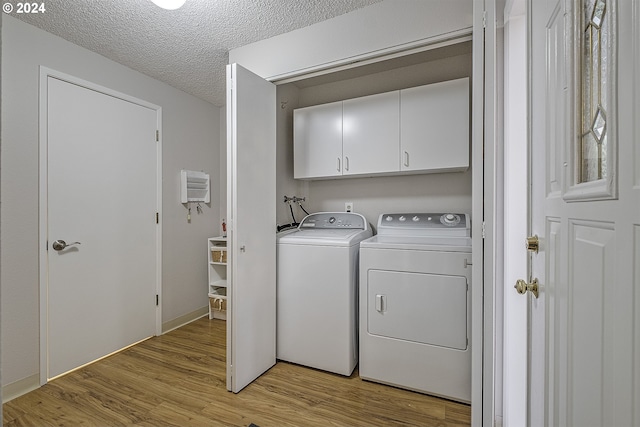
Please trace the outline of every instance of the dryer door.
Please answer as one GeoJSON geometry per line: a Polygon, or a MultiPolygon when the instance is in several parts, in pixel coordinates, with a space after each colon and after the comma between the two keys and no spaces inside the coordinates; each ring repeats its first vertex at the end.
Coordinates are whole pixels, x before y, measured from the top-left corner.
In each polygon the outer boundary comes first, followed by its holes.
{"type": "Polygon", "coordinates": [[[374,270],[369,270],[367,296],[368,330],[369,334],[461,350],[467,350],[467,277],[405,272],[374,270]]]}

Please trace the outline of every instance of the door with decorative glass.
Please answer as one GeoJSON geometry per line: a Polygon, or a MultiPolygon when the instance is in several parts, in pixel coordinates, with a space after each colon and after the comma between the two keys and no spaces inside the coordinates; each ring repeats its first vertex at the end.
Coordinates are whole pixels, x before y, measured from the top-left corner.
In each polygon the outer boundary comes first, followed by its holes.
{"type": "Polygon", "coordinates": [[[531,223],[530,234],[539,236],[538,252],[532,246],[530,275],[520,290],[527,293],[530,301],[529,424],[559,426],[607,426],[640,425],[640,265],[640,0],[529,0],[530,144],[531,223]],[[532,292],[535,278],[538,282],[538,298],[532,292]]]}

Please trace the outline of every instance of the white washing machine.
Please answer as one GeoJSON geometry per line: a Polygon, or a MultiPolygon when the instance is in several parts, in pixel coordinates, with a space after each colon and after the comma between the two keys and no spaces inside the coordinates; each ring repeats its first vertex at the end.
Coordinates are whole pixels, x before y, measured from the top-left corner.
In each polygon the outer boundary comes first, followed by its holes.
{"type": "Polygon", "coordinates": [[[470,222],[467,215],[446,213],[381,214],[378,223],[376,236],[360,243],[360,335],[359,375],[364,379],[370,380],[468,403],[471,399],[471,322],[471,251],[470,222]]]}
{"type": "Polygon", "coordinates": [[[311,214],[304,218],[296,231],[280,236],[277,243],[277,359],[344,375],[351,375],[358,359],[357,329],[358,325],[357,312],[358,261],[359,243],[373,234],[364,216],[355,213],[337,212],[311,214]]]}

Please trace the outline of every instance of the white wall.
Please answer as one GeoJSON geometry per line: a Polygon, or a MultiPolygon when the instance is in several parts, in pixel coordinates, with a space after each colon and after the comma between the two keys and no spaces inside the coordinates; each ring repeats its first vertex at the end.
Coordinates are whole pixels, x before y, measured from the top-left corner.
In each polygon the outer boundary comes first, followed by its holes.
{"type": "MultiPolygon", "coordinates": [[[[236,62],[268,80],[276,81],[295,76],[303,76],[310,72],[328,69],[470,34],[473,24],[472,0],[384,0],[384,1],[314,25],[234,49],[229,52],[229,63],[236,62]]],[[[277,217],[279,225],[291,222],[291,217],[287,206],[282,201],[284,195],[307,197],[306,207],[309,212],[330,209],[344,210],[344,199],[334,200],[330,189],[354,186],[353,194],[364,187],[360,194],[377,194],[366,187],[382,189],[385,193],[374,196],[379,201],[384,201],[387,195],[391,195],[389,204],[371,204],[352,194],[345,196],[354,199],[355,211],[369,210],[368,219],[375,222],[375,216],[382,211],[392,211],[404,206],[427,210],[430,205],[423,198],[425,189],[435,189],[439,184],[451,185],[454,192],[467,187],[463,182],[470,183],[470,176],[458,173],[451,184],[435,176],[419,176],[396,178],[378,178],[313,182],[293,181],[292,177],[292,144],[287,129],[292,129],[292,112],[294,108],[398,89],[396,76],[391,72],[375,81],[365,78],[358,80],[357,88],[351,85],[355,80],[300,89],[299,95],[294,88],[278,87],[278,144],[277,217]],[[409,193],[397,189],[395,184],[411,186],[409,193]],[[285,108],[280,110],[280,103],[287,100],[285,108]],[[398,196],[406,201],[400,203],[398,196]]],[[[456,194],[449,193],[444,199],[437,198],[438,190],[433,193],[437,199],[432,200],[450,209],[470,211],[470,189],[456,194]]],[[[403,87],[411,87],[430,82],[414,74],[402,80],[403,87]]],[[[443,80],[436,70],[432,70],[432,81],[443,80]]],[[[297,208],[296,219],[300,220],[304,214],[297,208]]],[[[444,73],[454,78],[448,67],[444,73]]],[[[464,76],[471,76],[470,72],[465,69],[464,76]]]]}
{"type": "Polygon", "coordinates": [[[325,69],[356,61],[406,49],[449,37],[460,32],[470,32],[472,25],[472,0],[386,0],[361,9],[300,29],[231,50],[229,56],[229,63],[236,62],[266,79],[273,80],[306,73],[312,70],[325,69]]]}
{"type": "MultiPolygon", "coordinates": [[[[276,138],[277,142],[276,155],[276,162],[277,166],[276,175],[277,198],[276,203],[276,216],[278,225],[290,225],[293,221],[289,205],[284,203],[284,196],[306,198],[302,205],[308,212],[312,213],[309,202],[308,182],[293,179],[293,110],[299,106],[299,98],[300,90],[293,84],[277,86],[276,103],[276,138]]],[[[295,221],[300,222],[307,214],[296,204],[292,204],[295,221]]]]}
{"type": "MultiPolygon", "coordinates": [[[[307,86],[305,81],[278,86],[278,201],[278,223],[290,223],[291,215],[287,207],[282,201],[284,195],[294,195],[306,197],[305,207],[309,212],[328,211],[344,211],[345,202],[354,202],[354,211],[364,215],[374,227],[380,214],[395,212],[425,212],[450,211],[471,213],[471,172],[388,176],[361,178],[348,178],[313,181],[293,180],[293,124],[292,113],[293,109],[422,85],[447,80],[471,76],[471,44],[467,42],[450,50],[453,56],[439,55],[438,59],[353,78],[341,79],[333,82],[307,86]],[[286,102],[284,109],[279,107],[286,102]]],[[[304,214],[296,208],[296,218],[299,222],[304,214]]]]}
{"type": "Polygon", "coordinates": [[[38,191],[38,82],[40,64],[161,106],[163,110],[163,196],[162,221],[163,257],[163,325],[200,313],[205,313],[207,304],[206,237],[218,233],[220,188],[216,180],[219,176],[220,109],[208,103],[6,15],[2,27],[2,86],[1,207],[0,278],[2,298],[1,316],[2,336],[1,349],[3,386],[38,376],[39,366],[38,191]],[[213,179],[211,205],[206,206],[202,215],[192,214],[191,224],[187,223],[186,212],[179,199],[179,171],[183,168],[208,171],[213,179]]]}
{"type": "MultiPolygon", "coordinates": [[[[277,218],[279,224],[291,223],[291,215],[283,200],[284,195],[307,197],[305,207],[309,212],[323,210],[344,210],[344,201],[353,201],[357,212],[364,213],[374,224],[379,213],[401,209],[422,210],[447,209],[471,212],[471,173],[366,178],[308,182],[292,180],[292,112],[294,108],[409,87],[464,76],[470,76],[470,57],[442,60],[443,68],[432,67],[426,77],[417,73],[407,73],[401,78],[392,72],[333,83],[300,88],[283,85],[278,87],[278,139],[277,218]],[[282,101],[286,101],[285,108],[280,108],[282,101]]],[[[337,66],[377,57],[471,33],[473,22],[472,0],[384,0],[384,1],[314,25],[231,50],[229,54],[230,63],[236,62],[263,77],[275,81],[337,66]]],[[[305,215],[298,207],[294,212],[298,221],[305,215]]]]}
{"type": "Polygon", "coordinates": [[[411,175],[392,177],[360,178],[325,181],[317,181],[310,184],[309,193],[309,208],[315,211],[344,211],[346,201],[353,202],[355,211],[364,215],[374,227],[381,213],[406,212],[454,212],[471,213],[471,172],[426,175],[411,175]]]}

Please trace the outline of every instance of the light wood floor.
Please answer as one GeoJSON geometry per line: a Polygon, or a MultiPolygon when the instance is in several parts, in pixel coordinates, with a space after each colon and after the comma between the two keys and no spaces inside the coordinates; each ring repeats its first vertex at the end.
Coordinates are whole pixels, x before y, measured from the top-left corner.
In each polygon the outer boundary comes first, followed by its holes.
{"type": "Polygon", "coordinates": [[[154,338],[53,381],[37,390],[13,400],[3,406],[4,426],[113,426],[124,425],[147,426],[247,426],[252,423],[261,427],[278,426],[470,426],[470,406],[360,380],[356,372],[349,378],[280,362],[239,394],[228,393],[225,384],[225,321],[203,318],[162,336],[154,338]]]}

